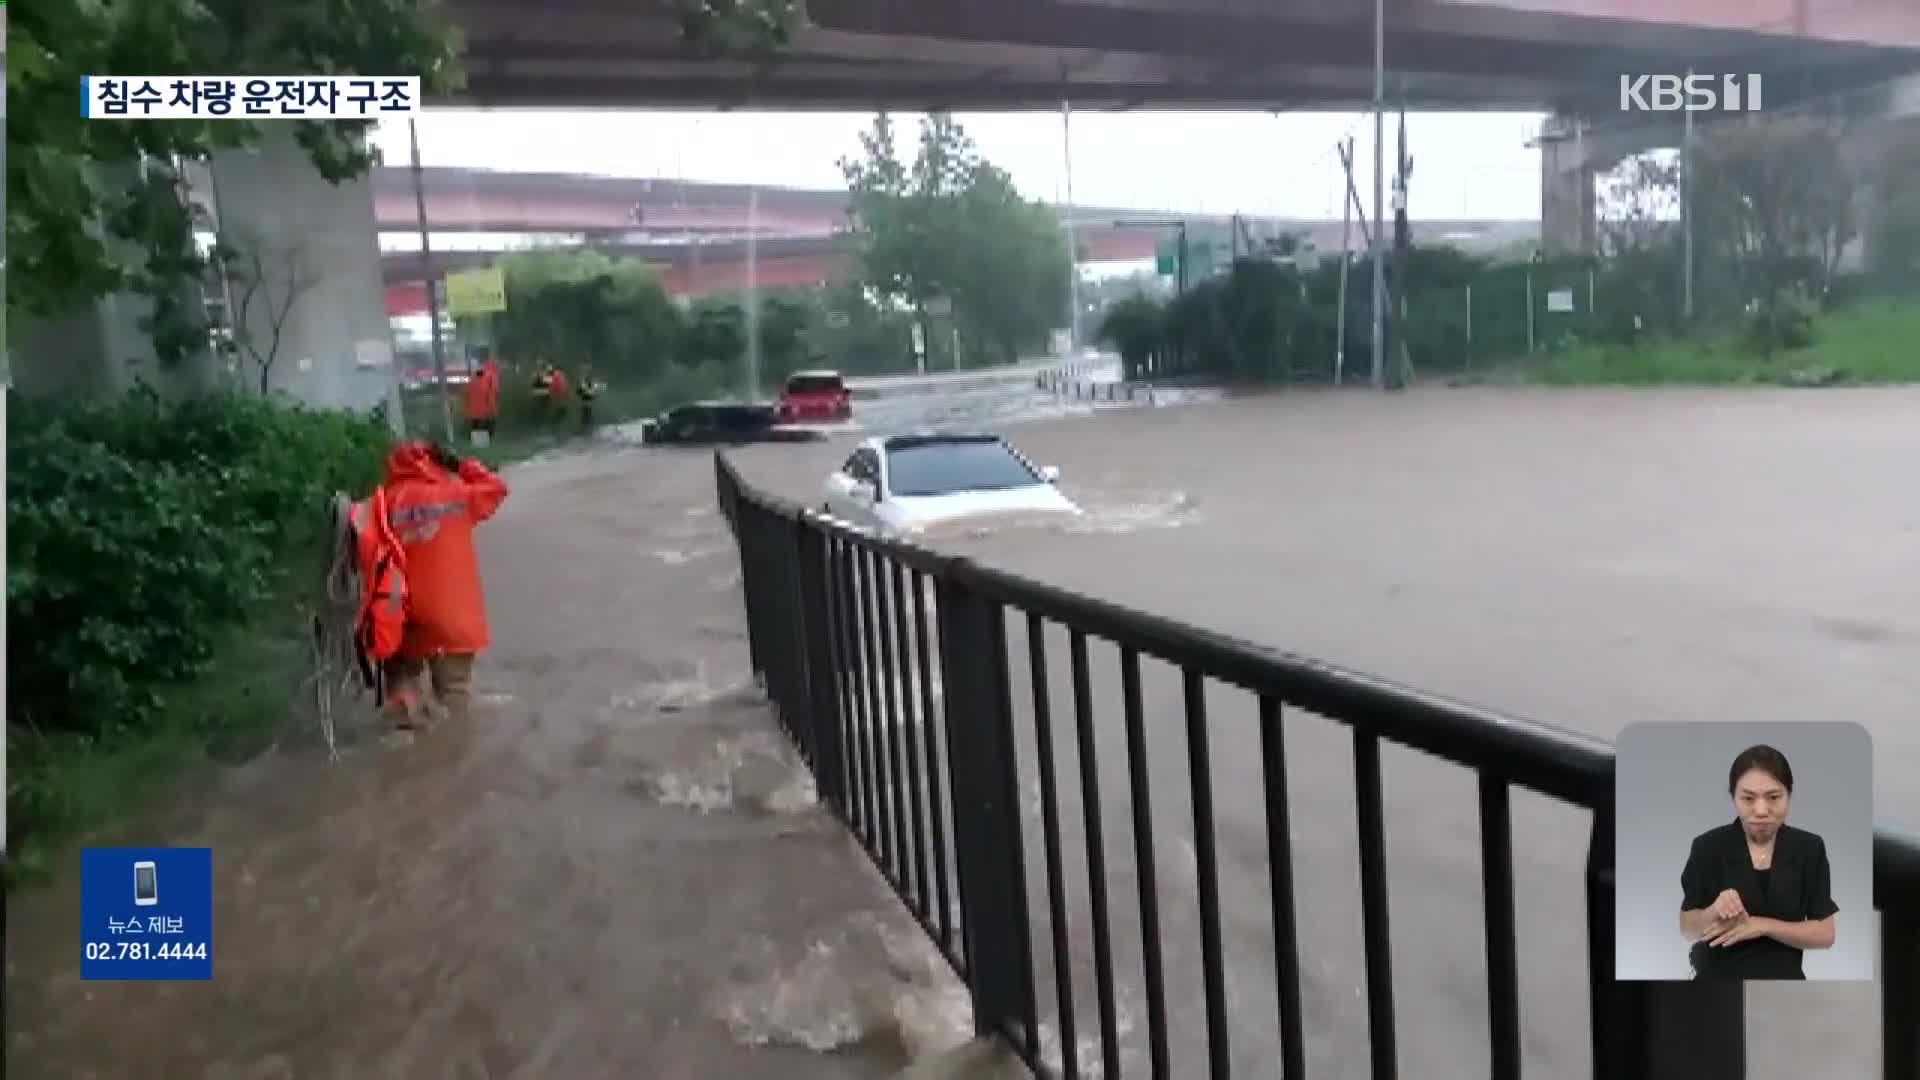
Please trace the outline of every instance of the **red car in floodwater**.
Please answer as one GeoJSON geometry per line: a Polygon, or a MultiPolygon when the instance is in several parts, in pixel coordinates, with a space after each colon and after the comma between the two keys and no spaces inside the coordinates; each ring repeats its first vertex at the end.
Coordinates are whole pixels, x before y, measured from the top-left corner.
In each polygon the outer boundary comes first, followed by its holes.
{"type": "Polygon", "coordinates": [[[794,373],[787,381],[777,409],[778,420],[782,423],[842,422],[852,419],[851,394],[840,373],[831,371],[803,371],[794,373]]]}

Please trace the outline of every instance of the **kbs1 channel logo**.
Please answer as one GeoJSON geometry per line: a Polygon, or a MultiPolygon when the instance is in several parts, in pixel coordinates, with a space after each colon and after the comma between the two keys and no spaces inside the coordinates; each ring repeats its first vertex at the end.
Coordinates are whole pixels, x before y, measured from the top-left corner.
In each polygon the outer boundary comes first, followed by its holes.
{"type": "Polygon", "coordinates": [[[416,76],[136,76],[102,75],[81,77],[80,115],[88,120],[301,119],[376,119],[420,114],[422,80],[416,76]]]}
{"type": "Polygon", "coordinates": [[[1759,112],[1764,99],[1762,75],[1758,74],[1692,75],[1623,75],[1619,75],[1619,110],[1625,112],[1759,112]]]}

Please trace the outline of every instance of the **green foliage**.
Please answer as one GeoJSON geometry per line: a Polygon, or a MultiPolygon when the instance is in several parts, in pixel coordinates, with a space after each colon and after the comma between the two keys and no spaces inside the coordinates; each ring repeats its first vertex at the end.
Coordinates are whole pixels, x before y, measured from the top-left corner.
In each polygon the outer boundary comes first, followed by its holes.
{"type": "Polygon", "coordinates": [[[1120,354],[1126,379],[1139,380],[1149,369],[1154,356],[1163,348],[1165,340],[1165,316],[1161,305],[1144,293],[1135,293],[1116,302],[1108,308],[1097,332],[1099,340],[1110,345],[1120,354]]]}
{"type": "Polygon", "coordinates": [[[610,258],[599,252],[567,250],[514,253],[504,258],[509,308],[493,316],[494,339],[502,355],[531,368],[541,362],[554,362],[570,369],[590,362],[604,379],[627,383],[646,381],[665,371],[680,345],[681,320],[655,269],[639,260],[610,258]]]}
{"type": "Polygon", "coordinates": [[[1048,206],[1021,197],[1007,174],[984,160],[962,127],[947,114],[934,112],[922,121],[912,163],[900,160],[890,117],[882,112],[861,137],[861,154],[841,161],[856,221],[863,283],[881,297],[921,311],[935,297],[949,298],[965,351],[978,360],[1006,362],[1016,358],[1020,350],[1044,343],[1049,329],[1064,320],[1070,257],[1058,217],[1048,206]]]}
{"type": "MultiPolygon", "coordinates": [[[[386,75],[419,73],[429,94],[459,86],[454,37],[428,0],[297,0],[262,5],[251,0],[149,0],[139,3],[49,0],[11,10],[7,72],[7,254],[15,272],[8,276],[8,310],[38,317],[60,317],[99,297],[125,290],[145,296],[154,307],[145,325],[163,362],[175,362],[206,339],[185,301],[185,286],[206,269],[194,246],[184,187],[173,163],[257,143],[266,125],[244,120],[84,122],[73,97],[83,75],[117,72],[163,75],[274,72],[386,75]]],[[[362,175],[372,163],[368,121],[296,121],[294,135],[324,177],[335,182],[362,175]]]]}
{"type": "Polygon", "coordinates": [[[1871,275],[1893,288],[1920,286],[1920,181],[1920,122],[1910,120],[1893,129],[1881,145],[1881,155],[1869,179],[1870,229],[1866,251],[1871,275]]]}
{"type": "Polygon", "coordinates": [[[700,299],[691,305],[679,360],[685,367],[698,368],[737,363],[745,354],[748,343],[746,315],[739,305],[723,299],[709,297],[700,299]]]}
{"type": "Polygon", "coordinates": [[[141,722],[165,685],[203,670],[217,629],[239,618],[267,589],[289,536],[322,521],[326,496],[335,489],[364,489],[376,477],[388,431],[379,419],[295,409],[252,398],[216,396],[169,404],[150,392],[137,392],[115,403],[89,406],[26,400],[11,403],[8,431],[9,610],[29,631],[9,638],[12,720],[42,731],[65,731],[100,737],[141,722]]]}
{"type": "Polygon", "coordinates": [[[669,0],[680,27],[682,40],[704,55],[718,57],[742,56],[769,60],[789,47],[793,34],[806,22],[802,0],[669,0]]]}
{"type": "Polygon", "coordinates": [[[1761,123],[1725,125],[1702,140],[1696,157],[1696,231],[1703,240],[1701,276],[1721,275],[1739,284],[1741,305],[1750,300],[1758,308],[1751,335],[1760,348],[1791,347],[1799,330],[1790,309],[1789,293],[1797,287],[1824,296],[1843,248],[1855,235],[1853,179],[1839,147],[1839,135],[1819,119],[1790,117],[1761,123]]]}
{"type": "Polygon", "coordinates": [[[193,678],[207,674],[221,642],[279,585],[290,558],[302,569],[326,519],[326,497],[335,490],[365,491],[377,477],[389,433],[382,418],[293,408],[252,397],[218,395],[171,404],[144,390],[104,405],[12,399],[7,431],[8,607],[16,631],[9,635],[9,794],[12,830],[26,833],[57,816],[63,793],[44,782],[40,766],[53,754],[111,748],[146,735],[171,697],[193,678]]]}

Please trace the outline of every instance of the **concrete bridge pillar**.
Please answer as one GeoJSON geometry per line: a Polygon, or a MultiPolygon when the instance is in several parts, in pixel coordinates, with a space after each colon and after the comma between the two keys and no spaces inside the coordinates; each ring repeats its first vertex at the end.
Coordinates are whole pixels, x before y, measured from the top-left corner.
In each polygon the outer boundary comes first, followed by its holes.
{"type": "MultiPolygon", "coordinates": [[[[397,415],[398,391],[370,181],[364,179],[333,185],[322,179],[289,133],[273,133],[256,149],[216,154],[207,167],[212,209],[222,235],[236,241],[250,269],[258,257],[258,286],[250,299],[243,284],[233,285],[231,321],[238,329],[243,324],[262,354],[270,350],[277,321],[280,337],[269,374],[269,387],[315,406],[366,410],[387,402],[397,415]]],[[[252,359],[242,350],[243,374],[252,359]]],[[[247,385],[258,386],[256,367],[247,385]]]]}
{"type": "Polygon", "coordinates": [[[1582,140],[1575,131],[1572,122],[1554,117],[1540,137],[1542,189],[1541,218],[1541,251],[1550,256],[1585,254],[1595,250],[1597,225],[1595,171],[1582,140]]]}

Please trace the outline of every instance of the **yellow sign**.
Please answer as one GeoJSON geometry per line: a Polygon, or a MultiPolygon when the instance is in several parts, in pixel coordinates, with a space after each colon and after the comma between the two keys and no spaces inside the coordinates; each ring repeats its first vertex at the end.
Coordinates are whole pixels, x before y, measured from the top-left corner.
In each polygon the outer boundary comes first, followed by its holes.
{"type": "Polygon", "coordinates": [[[504,274],[499,268],[488,267],[449,273],[445,279],[445,297],[447,313],[456,318],[504,311],[507,307],[504,274]]]}

